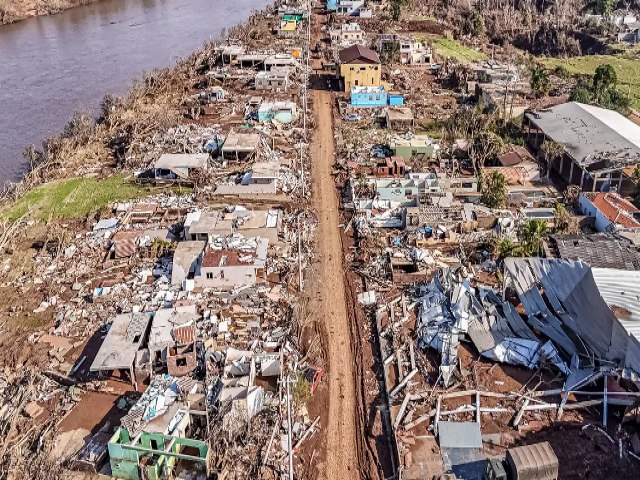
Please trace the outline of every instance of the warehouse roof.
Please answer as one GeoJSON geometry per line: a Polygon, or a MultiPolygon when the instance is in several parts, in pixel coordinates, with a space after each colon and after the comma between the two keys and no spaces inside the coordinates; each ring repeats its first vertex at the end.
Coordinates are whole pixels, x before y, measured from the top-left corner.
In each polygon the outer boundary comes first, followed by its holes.
{"type": "Polygon", "coordinates": [[[621,165],[632,164],[640,162],[640,127],[615,111],[576,102],[569,102],[551,108],[526,114],[529,121],[543,131],[545,135],[555,141],[564,145],[568,153],[579,163],[586,166],[604,160],[617,162],[621,165]]]}

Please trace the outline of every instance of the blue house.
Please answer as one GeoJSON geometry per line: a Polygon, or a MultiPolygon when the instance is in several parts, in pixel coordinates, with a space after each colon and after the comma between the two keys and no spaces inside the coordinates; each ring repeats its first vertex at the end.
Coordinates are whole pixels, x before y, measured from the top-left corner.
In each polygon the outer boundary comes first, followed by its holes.
{"type": "Polygon", "coordinates": [[[400,105],[404,105],[404,97],[402,94],[398,93],[389,93],[388,98],[388,104],[394,106],[400,105]]]}
{"type": "Polygon", "coordinates": [[[350,93],[351,97],[351,105],[355,107],[381,107],[387,105],[388,101],[388,95],[383,86],[376,87],[364,86],[353,86],[350,93]]]}
{"type": "Polygon", "coordinates": [[[335,11],[337,8],[337,0],[327,0],[327,5],[326,7],[328,11],[335,11]]]}

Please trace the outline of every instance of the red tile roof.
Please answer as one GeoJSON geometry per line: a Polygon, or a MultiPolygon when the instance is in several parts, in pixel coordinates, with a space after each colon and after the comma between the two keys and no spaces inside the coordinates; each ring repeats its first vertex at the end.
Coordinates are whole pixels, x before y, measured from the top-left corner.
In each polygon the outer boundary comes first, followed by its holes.
{"type": "Polygon", "coordinates": [[[619,225],[624,228],[640,228],[640,222],[633,217],[633,214],[639,214],[640,210],[627,200],[615,193],[595,193],[589,192],[584,194],[587,199],[604,215],[613,223],[619,225]]]}

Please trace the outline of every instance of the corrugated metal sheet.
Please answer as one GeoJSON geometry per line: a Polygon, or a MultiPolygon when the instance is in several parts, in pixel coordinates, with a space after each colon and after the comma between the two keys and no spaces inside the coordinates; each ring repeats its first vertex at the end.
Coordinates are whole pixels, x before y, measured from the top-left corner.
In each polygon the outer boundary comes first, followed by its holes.
{"type": "Polygon", "coordinates": [[[477,422],[458,422],[438,421],[438,427],[439,443],[441,448],[482,448],[482,441],[480,429],[480,424],[477,422]]]}
{"type": "Polygon", "coordinates": [[[612,310],[627,332],[640,340],[640,272],[636,271],[602,268],[592,268],[593,277],[603,298],[612,310]]]}

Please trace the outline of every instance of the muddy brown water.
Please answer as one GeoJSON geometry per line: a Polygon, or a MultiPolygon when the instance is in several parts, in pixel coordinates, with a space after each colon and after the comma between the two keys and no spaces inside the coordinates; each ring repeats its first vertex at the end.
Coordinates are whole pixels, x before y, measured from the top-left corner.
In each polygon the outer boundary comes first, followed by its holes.
{"type": "Polygon", "coordinates": [[[145,71],[174,64],[177,58],[185,56],[211,39],[217,39],[222,31],[248,18],[253,11],[262,9],[269,4],[270,0],[101,0],[93,4],[72,9],[57,15],[33,18],[10,25],[0,26],[0,182],[17,179],[24,174],[24,160],[22,154],[26,146],[33,144],[39,148],[44,139],[59,133],[77,109],[85,108],[95,112],[105,93],[122,94],[131,81],[145,71]]]}

